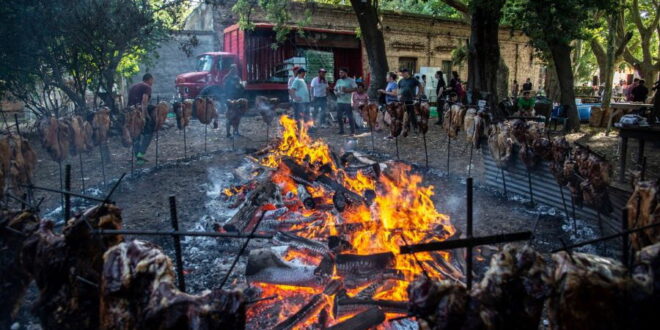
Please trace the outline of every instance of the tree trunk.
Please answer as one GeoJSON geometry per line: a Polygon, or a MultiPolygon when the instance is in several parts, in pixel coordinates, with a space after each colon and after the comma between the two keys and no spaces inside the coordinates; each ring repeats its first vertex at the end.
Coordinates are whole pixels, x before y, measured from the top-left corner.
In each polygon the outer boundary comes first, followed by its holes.
{"type": "Polygon", "coordinates": [[[367,1],[357,0],[351,0],[351,4],[356,14],[360,28],[362,41],[364,42],[371,74],[368,92],[370,98],[374,99],[378,98],[377,90],[385,87],[388,68],[384,38],[380,25],[378,13],[378,8],[374,5],[375,1],[371,0],[367,1]]]}
{"type": "Polygon", "coordinates": [[[503,59],[500,56],[498,76],[497,90],[498,100],[502,100],[506,99],[509,95],[509,84],[508,86],[509,79],[509,75],[510,71],[503,59]]]}
{"type": "Polygon", "coordinates": [[[618,15],[615,13],[610,21],[607,40],[607,53],[605,66],[600,68],[601,84],[604,80],[605,86],[601,100],[603,109],[609,108],[610,106],[612,95],[612,87],[614,71],[614,63],[616,55],[615,45],[616,41],[617,25],[619,24],[618,15]]]}
{"type": "Polygon", "coordinates": [[[565,109],[568,118],[564,130],[567,131],[578,131],[580,127],[580,122],[575,100],[574,83],[574,79],[571,64],[571,48],[568,44],[554,43],[548,45],[554,62],[560,89],[560,103],[565,109]]]}
{"type": "MultiPolygon", "coordinates": [[[[490,109],[497,109],[498,99],[498,72],[500,64],[500,50],[498,38],[501,9],[504,3],[504,0],[478,0],[471,3],[471,34],[468,55],[468,89],[472,94],[472,102],[474,103],[481,98],[485,98],[490,109]]],[[[498,113],[494,113],[495,117],[501,117],[505,114],[498,113]]]]}
{"type": "Polygon", "coordinates": [[[606,72],[607,70],[607,55],[605,51],[601,45],[594,37],[590,42],[591,48],[597,63],[599,70],[599,82],[605,82],[607,78],[606,72]]]}

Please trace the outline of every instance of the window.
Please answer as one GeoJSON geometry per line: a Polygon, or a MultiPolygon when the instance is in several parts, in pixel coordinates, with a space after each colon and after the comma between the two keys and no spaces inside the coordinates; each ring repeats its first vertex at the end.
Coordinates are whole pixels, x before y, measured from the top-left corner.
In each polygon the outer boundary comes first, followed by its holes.
{"type": "Polygon", "coordinates": [[[417,71],[417,58],[411,57],[400,57],[399,60],[399,69],[403,68],[407,68],[410,72],[411,74],[417,71]]]}
{"type": "Polygon", "coordinates": [[[234,57],[227,57],[223,56],[218,62],[218,69],[219,71],[224,70],[229,70],[230,67],[233,63],[234,65],[234,57]]]}
{"type": "Polygon", "coordinates": [[[203,55],[198,58],[198,62],[196,67],[196,71],[210,71],[212,66],[213,58],[211,55],[203,55]]]}

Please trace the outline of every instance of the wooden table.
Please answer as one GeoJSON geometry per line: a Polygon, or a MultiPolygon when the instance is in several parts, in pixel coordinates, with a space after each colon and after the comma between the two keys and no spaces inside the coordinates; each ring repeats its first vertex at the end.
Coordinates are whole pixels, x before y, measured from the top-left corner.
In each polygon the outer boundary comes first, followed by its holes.
{"type": "Polygon", "coordinates": [[[638,109],[644,107],[653,107],[653,104],[633,103],[622,103],[614,102],[610,104],[612,110],[608,119],[607,127],[606,131],[606,135],[608,135],[612,127],[612,121],[614,117],[621,113],[625,114],[630,112],[630,111],[638,109]]]}
{"type": "Polygon", "coordinates": [[[623,127],[617,128],[619,131],[619,136],[621,140],[621,152],[619,160],[619,165],[620,171],[618,180],[623,183],[625,179],[625,172],[627,153],[628,138],[637,139],[639,145],[638,160],[638,164],[642,163],[644,156],[644,151],[645,141],[656,141],[660,140],[660,126],[652,126],[650,127],[623,127]]]}

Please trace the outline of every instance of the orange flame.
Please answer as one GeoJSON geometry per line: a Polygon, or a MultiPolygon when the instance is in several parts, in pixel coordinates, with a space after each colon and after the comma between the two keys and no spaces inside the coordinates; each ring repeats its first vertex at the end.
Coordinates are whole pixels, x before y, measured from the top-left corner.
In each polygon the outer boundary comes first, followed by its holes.
{"type": "MultiPolygon", "coordinates": [[[[290,228],[300,236],[323,241],[330,235],[338,235],[351,244],[350,254],[369,254],[390,252],[395,255],[394,269],[405,275],[403,280],[387,280],[374,295],[372,299],[407,301],[407,286],[417,276],[425,272],[431,277],[442,278],[442,274],[433,267],[420,268],[419,264],[434,263],[437,258],[449,259],[448,253],[419,253],[415,255],[399,255],[399,246],[445,239],[456,232],[448,217],[437,210],[432,199],[434,186],[422,186],[423,176],[411,172],[411,166],[400,164],[390,165],[386,172],[375,178],[360,171],[352,175],[337,167],[332,158],[329,146],[321,140],[313,140],[307,134],[307,126],[298,129],[294,120],[284,116],[279,120],[283,128],[281,141],[268,155],[261,160],[261,164],[276,169],[270,178],[282,188],[282,193],[295,200],[298,192],[298,186],[291,176],[291,170],[280,161],[284,157],[289,157],[299,164],[315,170],[323,166],[332,168],[329,176],[349,190],[361,196],[369,190],[377,193],[370,206],[362,204],[348,208],[343,212],[308,210],[303,207],[301,201],[286,204],[290,210],[316,219],[313,224],[294,225],[290,228]],[[346,230],[344,224],[359,225],[358,230],[346,230]]],[[[306,294],[319,294],[318,289],[313,289],[260,283],[263,297],[276,294],[283,298],[306,294]]],[[[328,191],[323,185],[305,187],[315,201],[332,205],[332,191],[328,191]]],[[[290,251],[285,256],[285,260],[298,259],[307,264],[318,264],[321,260],[290,251]]],[[[355,295],[360,289],[348,290],[349,295],[355,295]]],[[[285,318],[280,312],[280,321],[285,318]]],[[[339,323],[339,318],[331,323],[339,323]]],[[[285,307],[290,313],[290,306],[285,307]]]]}

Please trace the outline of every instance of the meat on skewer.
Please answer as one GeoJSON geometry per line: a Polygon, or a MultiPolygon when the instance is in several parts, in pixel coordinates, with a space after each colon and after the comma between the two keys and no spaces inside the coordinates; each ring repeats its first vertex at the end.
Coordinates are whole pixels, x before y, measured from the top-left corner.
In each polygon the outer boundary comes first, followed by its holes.
{"type": "Polygon", "coordinates": [[[110,111],[107,107],[103,107],[94,113],[92,121],[93,136],[93,140],[95,145],[101,145],[107,143],[108,133],[110,126],[111,122],[110,117],[110,111]]]}

